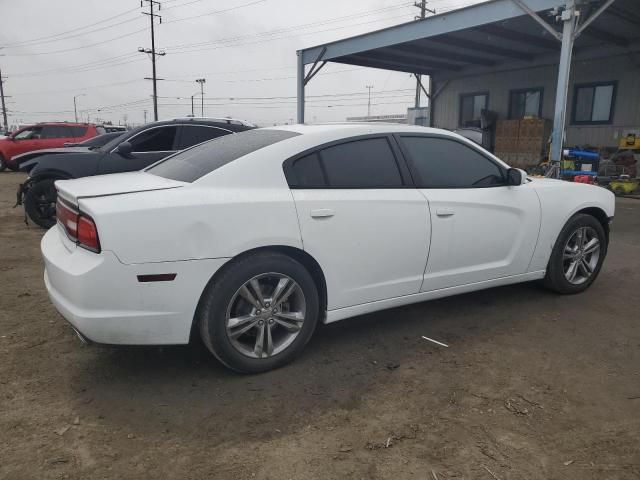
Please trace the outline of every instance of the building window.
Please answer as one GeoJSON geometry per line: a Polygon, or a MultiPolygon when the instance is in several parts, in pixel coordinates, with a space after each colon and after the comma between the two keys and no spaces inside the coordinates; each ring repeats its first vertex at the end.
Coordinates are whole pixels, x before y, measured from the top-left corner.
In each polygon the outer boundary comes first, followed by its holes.
{"type": "Polygon", "coordinates": [[[529,116],[533,116],[542,117],[542,106],[543,88],[530,88],[526,89],[512,90],[510,93],[509,118],[514,119],[520,119],[529,116]]]}
{"type": "Polygon", "coordinates": [[[607,124],[612,122],[616,91],[616,82],[604,82],[602,83],[587,84],[575,85],[572,118],[572,124],[607,124]]]}
{"type": "Polygon", "coordinates": [[[460,115],[459,124],[463,127],[480,127],[481,114],[482,110],[487,109],[488,103],[488,93],[485,92],[481,93],[461,94],[460,101],[460,115]]]}

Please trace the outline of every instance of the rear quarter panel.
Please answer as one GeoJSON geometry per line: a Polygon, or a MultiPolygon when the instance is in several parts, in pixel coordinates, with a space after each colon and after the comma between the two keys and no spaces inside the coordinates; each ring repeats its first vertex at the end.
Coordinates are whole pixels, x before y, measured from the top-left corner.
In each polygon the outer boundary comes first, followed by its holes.
{"type": "Polygon", "coordinates": [[[538,244],[531,262],[529,271],[545,270],[554,245],[561,230],[571,217],[582,210],[593,207],[601,209],[609,217],[613,217],[615,212],[615,196],[609,191],[603,188],[591,185],[556,180],[540,179],[534,179],[533,184],[540,199],[541,211],[541,227],[538,244]]]}
{"type": "Polygon", "coordinates": [[[80,199],[80,208],[92,215],[96,222],[102,248],[114,252],[124,264],[176,261],[211,258],[230,258],[250,249],[272,245],[281,245],[302,248],[295,207],[289,190],[280,188],[250,189],[190,185],[186,187],[102,197],[80,199]]]}

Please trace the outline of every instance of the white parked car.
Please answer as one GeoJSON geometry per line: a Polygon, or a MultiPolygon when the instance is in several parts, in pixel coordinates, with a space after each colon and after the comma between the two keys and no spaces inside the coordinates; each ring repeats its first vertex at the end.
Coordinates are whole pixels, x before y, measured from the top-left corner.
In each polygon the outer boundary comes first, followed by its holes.
{"type": "Polygon", "coordinates": [[[57,226],[48,231],[42,241],[46,285],[53,303],[84,339],[107,344],[186,344],[194,332],[225,365],[240,372],[262,372],[282,365],[301,352],[317,325],[388,308],[506,284],[543,279],[550,288],[561,293],[583,292],[597,277],[607,251],[609,223],[614,214],[614,195],[596,186],[527,177],[461,136],[443,130],[397,125],[350,124],[276,127],[247,131],[213,140],[173,155],[142,171],[58,182],[57,226]]]}

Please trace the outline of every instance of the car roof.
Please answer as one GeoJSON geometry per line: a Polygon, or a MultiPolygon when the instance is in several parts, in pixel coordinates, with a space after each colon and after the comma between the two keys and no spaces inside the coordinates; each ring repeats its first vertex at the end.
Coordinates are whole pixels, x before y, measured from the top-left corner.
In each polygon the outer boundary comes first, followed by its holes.
{"type": "Polygon", "coordinates": [[[96,126],[96,124],[83,122],[36,122],[38,123],[26,124],[22,125],[16,130],[21,130],[34,127],[41,126],[55,126],[59,125],[66,126],[96,126]]]}
{"type": "Polygon", "coordinates": [[[363,131],[373,133],[398,133],[402,132],[411,133],[427,133],[452,136],[458,136],[447,130],[429,127],[393,123],[371,122],[337,122],[335,123],[305,124],[299,124],[275,126],[265,128],[291,131],[302,134],[307,134],[323,132],[333,132],[338,133],[343,132],[348,136],[358,134],[354,132],[363,131]]]}
{"type": "Polygon", "coordinates": [[[242,131],[256,127],[250,124],[246,124],[230,119],[217,119],[202,117],[185,117],[183,118],[176,118],[147,123],[136,128],[155,126],[182,124],[182,125],[191,123],[199,125],[208,125],[223,128],[232,131],[242,131]]]}

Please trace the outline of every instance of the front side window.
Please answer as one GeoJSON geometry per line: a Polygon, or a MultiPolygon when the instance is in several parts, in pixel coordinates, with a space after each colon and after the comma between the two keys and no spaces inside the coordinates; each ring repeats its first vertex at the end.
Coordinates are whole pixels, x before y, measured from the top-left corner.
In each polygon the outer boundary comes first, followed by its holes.
{"type": "Polygon", "coordinates": [[[226,135],[213,140],[193,147],[171,156],[162,161],[151,166],[145,171],[162,177],[185,182],[192,182],[231,162],[265,147],[298,135],[298,133],[283,130],[261,129],[253,129],[230,135],[226,135]]]}
{"type": "Polygon", "coordinates": [[[42,127],[31,127],[33,128],[28,128],[21,131],[14,136],[14,139],[19,140],[33,139],[37,139],[41,138],[42,127]]]}
{"type": "Polygon", "coordinates": [[[146,152],[169,151],[174,150],[174,143],[177,130],[177,126],[165,126],[156,128],[149,129],[142,132],[130,140],[133,152],[146,152]]]}
{"type": "Polygon", "coordinates": [[[615,101],[616,86],[615,82],[609,82],[607,83],[576,85],[574,93],[573,118],[572,124],[606,124],[612,122],[614,101],[615,101]]]}
{"type": "Polygon", "coordinates": [[[460,115],[459,124],[463,127],[480,127],[481,116],[482,110],[487,109],[488,103],[488,93],[474,93],[472,94],[463,94],[460,98],[460,115]]]}
{"type": "Polygon", "coordinates": [[[409,158],[413,176],[417,186],[421,188],[477,188],[505,185],[503,170],[495,163],[472,148],[457,141],[443,138],[402,136],[401,140],[404,150],[409,158]]]}
{"type": "Polygon", "coordinates": [[[520,119],[524,117],[531,116],[541,117],[541,115],[543,88],[536,88],[534,89],[512,90],[510,94],[510,105],[509,118],[514,119],[520,119]]]}
{"type": "Polygon", "coordinates": [[[231,133],[227,130],[214,127],[199,125],[183,125],[179,143],[177,147],[178,150],[184,149],[212,139],[231,133]]]}
{"type": "Polygon", "coordinates": [[[402,178],[393,152],[386,138],[367,138],[369,139],[356,140],[327,147],[293,161],[290,173],[287,175],[289,184],[293,188],[352,188],[356,189],[367,188],[398,188],[403,186],[402,178]]]}

